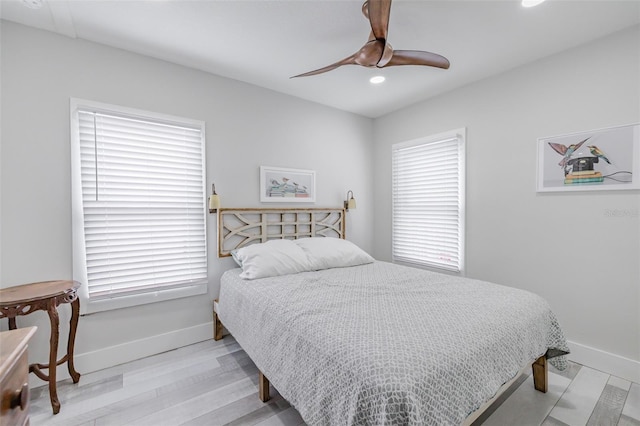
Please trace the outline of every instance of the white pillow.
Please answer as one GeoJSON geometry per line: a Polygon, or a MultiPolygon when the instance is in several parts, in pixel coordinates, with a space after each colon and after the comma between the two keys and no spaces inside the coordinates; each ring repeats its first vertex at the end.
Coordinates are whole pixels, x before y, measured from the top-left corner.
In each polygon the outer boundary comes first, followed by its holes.
{"type": "Polygon", "coordinates": [[[304,251],[292,241],[280,239],[278,240],[272,240],[265,243],[255,244],[244,247],[234,251],[233,256],[237,263],[241,266],[242,270],[240,277],[244,279],[253,279],[297,273],[311,270],[311,265],[304,251]]]}
{"type": "Polygon", "coordinates": [[[303,249],[309,259],[311,266],[311,270],[318,270],[341,267],[355,266],[375,262],[372,257],[357,246],[349,241],[340,238],[328,237],[314,237],[294,240],[293,242],[303,249]]]}

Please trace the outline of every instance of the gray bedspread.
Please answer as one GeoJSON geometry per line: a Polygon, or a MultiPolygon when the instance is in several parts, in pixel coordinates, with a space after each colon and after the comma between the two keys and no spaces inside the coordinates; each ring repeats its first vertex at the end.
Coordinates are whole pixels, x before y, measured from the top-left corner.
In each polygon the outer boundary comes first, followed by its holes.
{"type": "MultiPolygon", "coordinates": [[[[238,278],[240,269],[228,270],[222,277],[219,307],[221,321],[283,397],[289,401],[309,425],[457,425],[489,399],[524,366],[546,353],[568,353],[566,341],[555,317],[545,299],[529,292],[485,282],[436,273],[382,262],[366,265],[295,274],[249,281],[238,278]]],[[[564,369],[566,361],[563,355],[550,360],[557,368],[564,369]]]]}

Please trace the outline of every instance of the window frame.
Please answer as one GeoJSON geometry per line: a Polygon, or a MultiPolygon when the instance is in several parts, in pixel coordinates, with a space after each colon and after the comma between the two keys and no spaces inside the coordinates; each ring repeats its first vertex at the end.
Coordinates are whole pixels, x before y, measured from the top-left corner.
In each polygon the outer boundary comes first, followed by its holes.
{"type": "Polygon", "coordinates": [[[84,226],[83,195],[81,172],[81,153],[79,129],[79,110],[89,110],[114,115],[123,115],[128,117],[168,124],[174,124],[199,128],[201,137],[202,183],[205,246],[204,251],[205,259],[208,259],[207,248],[207,220],[205,207],[206,189],[206,145],[205,122],[192,119],[99,102],[75,98],[70,98],[70,119],[72,210],[72,261],[73,279],[81,283],[78,293],[81,302],[81,315],[141,305],[163,301],[204,294],[208,292],[208,271],[203,282],[183,287],[176,288],[158,289],[144,293],[129,295],[124,295],[106,299],[92,300],[89,293],[84,226]]]}
{"type": "Polygon", "coordinates": [[[392,206],[391,221],[392,228],[391,233],[391,246],[392,262],[427,269],[432,269],[446,273],[464,275],[465,271],[465,221],[466,199],[466,176],[465,172],[466,166],[466,128],[460,128],[391,145],[391,202],[392,206]],[[395,152],[399,150],[442,142],[453,139],[457,139],[458,143],[458,186],[457,190],[458,196],[458,263],[457,268],[453,268],[443,263],[433,262],[410,261],[397,255],[395,246],[396,242],[396,230],[395,213],[397,208],[396,203],[395,183],[396,175],[395,152]]]}

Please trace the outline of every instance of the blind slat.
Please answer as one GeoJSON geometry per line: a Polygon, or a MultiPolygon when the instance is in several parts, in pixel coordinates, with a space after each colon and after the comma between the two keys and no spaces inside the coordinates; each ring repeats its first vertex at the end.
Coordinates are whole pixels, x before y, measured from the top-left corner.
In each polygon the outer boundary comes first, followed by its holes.
{"type": "Polygon", "coordinates": [[[112,298],[191,286],[205,282],[207,278],[205,195],[203,156],[204,142],[202,128],[190,124],[170,123],[152,118],[135,117],[116,111],[110,113],[79,109],[78,115],[85,251],[89,293],[91,299],[112,298]]]}
{"type": "Polygon", "coordinates": [[[461,153],[464,145],[464,135],[446,136],[439,140],[415,144],[408,147],[394,146],[392,153],[393,220],[392,252],[394,260],[411,264],[440,268],[453,271],[462,271],[462,214],[463,210],[462,187],[463,178],[461,153]]]}

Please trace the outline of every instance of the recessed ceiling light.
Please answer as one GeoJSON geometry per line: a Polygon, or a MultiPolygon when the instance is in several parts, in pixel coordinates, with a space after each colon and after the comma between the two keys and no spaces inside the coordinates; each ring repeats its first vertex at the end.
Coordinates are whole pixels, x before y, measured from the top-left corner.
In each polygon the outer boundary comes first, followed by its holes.
{"type": "Polygon", "coordinates": [[[371,77],[369,81],[370,81],[371,84],[380,84],[384,82],[385,81],[385,77],[383,76],[373,76],[375,77],[371,77]]]}
{"type": "Polygon", "coordinates": [[[38,9],[42,8],[43,4],[43,0],[22,0],[22,3],[26,6],[32,9],[38,9]]]}
{"type": "Polygon", "coordinates": [[[540,4],[546,0],[522,0],[522,6],[525,7],[531,7],[536,6],[540,4]]]}

